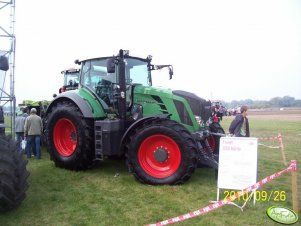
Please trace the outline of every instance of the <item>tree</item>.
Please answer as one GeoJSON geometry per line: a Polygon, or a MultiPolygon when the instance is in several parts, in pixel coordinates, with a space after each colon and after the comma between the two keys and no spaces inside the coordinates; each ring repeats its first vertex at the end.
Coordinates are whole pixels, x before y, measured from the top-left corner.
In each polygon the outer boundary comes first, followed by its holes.
{"type": "Polygon", "coordinates": [[[280,107],[292,107],[294,105],[295,99],[294,97],[286,96],[285,95],[282,99],[282,104],[281,102],[282,106],[280,107]]]}
{"type": "Polygon", "coordinates": [[[297,100],[293,97],[287,96],[283,96],[285,97],[275,97],[269,100],[270,101],[260,100],[256,100],[248,99],[242,100],[236,101],[238,100],[233,100],[230,102],[224,102],[225,106],[232,108],[239,106],[246,105],[250,108],[257,108],[282,107],[301,107],[301,100],[297,100]]]}
{"type": "Polygon", "coordinates": [[[269,100],[271,101],[269,101],[271,105],[271,106],[276,107],[277,107],[281,106],[282,98],[280,97],[275,97],[271,99],[269,100]]]}

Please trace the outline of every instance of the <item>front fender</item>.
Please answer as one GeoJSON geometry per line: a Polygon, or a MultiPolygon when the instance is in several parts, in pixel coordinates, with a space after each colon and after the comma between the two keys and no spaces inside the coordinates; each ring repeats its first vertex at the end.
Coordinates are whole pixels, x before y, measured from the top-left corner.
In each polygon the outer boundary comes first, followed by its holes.
{"type": "Polygon", "coordinates": [[[125,142],[131,131],[135,130],[135,129],[143,123],[147,121],[156,119],[161,118],[170,118],[171,114],[160,114],[162,115],[151,116],[142,118],[136,121],[127,129],[122,138],[121,141],[120,149],[122,150],[124,148],[125,142]]]}

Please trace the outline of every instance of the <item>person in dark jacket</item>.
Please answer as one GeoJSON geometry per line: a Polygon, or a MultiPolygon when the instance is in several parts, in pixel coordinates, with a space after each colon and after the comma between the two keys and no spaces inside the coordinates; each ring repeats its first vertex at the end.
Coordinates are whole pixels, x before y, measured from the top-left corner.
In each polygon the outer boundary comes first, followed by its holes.
{"type": "Polygon", "coordinates": [[[242,106],[240,110],[241,112],[241,114],[236,115],[235,119],[231,122],[231,124],[229,128],[229,132],[237,137],[250,137],[249,124],[247,116],[248,114],[248,107],[246,106],[242,106]]]}

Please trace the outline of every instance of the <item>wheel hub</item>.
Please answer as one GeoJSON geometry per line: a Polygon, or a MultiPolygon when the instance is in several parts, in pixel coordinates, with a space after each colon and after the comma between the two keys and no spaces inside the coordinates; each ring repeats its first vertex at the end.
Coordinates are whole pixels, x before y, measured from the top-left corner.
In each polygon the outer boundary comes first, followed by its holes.
{"type": "Polygon", "coordinates": [[[168,154],[167,150],[162,147],[159,148],[159,146],[154,152],[154,158],[159,162],[163,162],[167,160],[168,158],[168,154]]]}
{"type": "Polygon", "coordinates": [[[138,151],[138,157],[139,163],[141,167],[146,173],[152,177],[157,178],[166,178],[171,176],[179,169],[181,162],[181,151],[179,147],[175,141],[171,138],[163,134],[155,134],[150,136],[149,136],[142,142],[138,151]]]}
{"type": "Polygon", "coordinates": [[[77,138],[77,136],[75,132],[72,132],[71,135],[71,140],[75,142],[76,142],[77,138]]]}
{"type": "Polygon", "coordinates": [[[60,155],[64,157],[68,157],[72,155],[76,149],[78,136],[76,131],[76,127],[75,125],[70,119],[66,118],[60,118],[56,123],[53,130],[53,141],[56,149],[60,155]]]}

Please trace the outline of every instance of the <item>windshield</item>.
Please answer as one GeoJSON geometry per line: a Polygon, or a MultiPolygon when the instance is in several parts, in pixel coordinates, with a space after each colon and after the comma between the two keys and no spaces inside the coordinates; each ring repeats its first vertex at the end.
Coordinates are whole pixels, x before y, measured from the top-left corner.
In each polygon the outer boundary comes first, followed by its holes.
{"type": "Polygon", "coordinates": [[[108,85],[114,83],[116,83],[116,77],[115,73],[107,73],[107,59],[94,59],[96,60],[91,60],[83,62],[81,73],[82,73],[81,80],[81,82],[83,85],[88,87],[94,91],[96,90],[96,88],[102,85],[108,85]]]}
{"type": "Polygon", "coordinates": [[[78,84],[79,82],[79,73],[69,73],[67,72],[64,77],[64,85],[71,85],[78,84]]]}
{"type": "MultiPolygon", "coordinates": [[[[86,86],[95,91],[97,87],[104,85],[109,86],[107,85],[116,84],[118,80],[116,74],[117,73],[107,73],[107,62],[109,58],[105,58],[103,59],[96,59],[90,60],[83,62],[82,69],[81,83],[86,86]]],[[[126,85],[136,84],[140,84],[146,86],[150,85],[150,73],[148,69],[148,63],[144,61],[137,59],[129,58],[125,58],[125,75],[126,85]]],[[[116,70],[117,72],[117,67],[116,70]]]]}
{"type": "Polygon", "coordinates": [[[138,59],[127,58],[125,59],[126,73],[126,83],[129,84],[140,84],[145,86],[149,86],[151,85],[150,78],[150,72],[148,69],[148,63],[144,61],[142,61],[138,59]]]}

